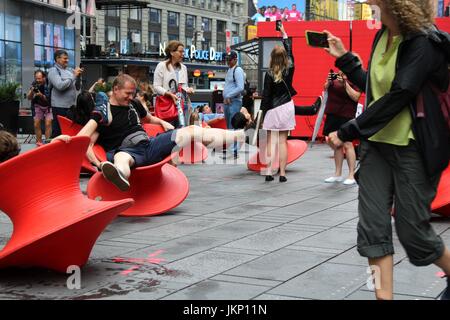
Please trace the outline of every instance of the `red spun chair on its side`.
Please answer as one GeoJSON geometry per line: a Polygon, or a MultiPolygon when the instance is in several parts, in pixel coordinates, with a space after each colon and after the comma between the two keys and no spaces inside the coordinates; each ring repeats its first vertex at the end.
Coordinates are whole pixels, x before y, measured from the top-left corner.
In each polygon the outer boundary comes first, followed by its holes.
{"type": "Polygon", "coordinates": [[[450,166],[442,173],[438,188],[437,193],[435,198],[431,205],[431,211],[438,214],[448,217],[450,217],[450,166]]]}
{"type": "Polygon", "coordinates": [[[90,200],[82,194],[79,184],[79,172],[81,163],[89,144],[89,137],[74,137],[69,143],[61,142],[51,143],[18,156],[0,164],[0,174],[2,178],[0,182],[0,209],[8,215],[14,226],[11,238],[6,245],[0,252],[0,268],[11,267],[42,267],[65,273],[70,265],[82,266],[86,263],[95,242],[100,234],[105,228],[118,214],[132,205],[133,199],[124,199],[112,202],[101,202],[90,200]]]}
{"type": "MultiPolygon", "coordinates": [[[[57,115],[57,122],[58,120],[61,130],[62,134],[72,136],[76,136],[81,129],[83,129],[81,125],[75,123],[69,119],[65,117],[57,115]]],[[[86,155],[83,159],[81,166],[81,172],[87,173],[94,174],[98,171],[96,169],[90,162],[86,155]]]]}
{"type": "MultiPolygon", "coordinates": [[[[301,140],[287,140],[288,150],[288,156],[287,165],[295,161],[301,157],[305,153],[307,149],[307,143],[301,140]]],[[[247,164],[248,170],[259,172],[267,168],[267,161],[265,157],[266,153],[265,151],[265,147],[261,146],[257,153],[251,156],[247,164]]],[[[278,168],[279,166],[278,160],[276,159],[274,165],[273,163],[273,168],[278,168]]]]}
{"type": "MultiPolygon", "coordinates": [[[[116,200],[126,198],[133,198],[135,201],[133,206],[121,213],[121,216],[151,216],[164,213],[176,207],[185,200],[189,192],[189,183],[187,178],[181,170],[167,163],[171,160],[173,154],[162,161],[153,165],[137,168],[132,170],[129,180],[130,184],[130,189],[125,192],[120,191],[116,186],[104,179],[103,175],[98,171],[89,181],[87,189],[88,198],[100,200],[116,200]]],[[[104,161],[105,153],[99,145],[94,151],[97,157],[104,161]],[[103,151],[103,155],[98,154],[99,150],[103,151]]]]}
{"type": "MultiPolygon", "coordinates": [[[[190,147],[185,147],[180,151],[179,155],[179,159],[180,163],[189,164],[201,163],[206,160],[208,156],[208,152],[206,147],[202,143],[198,142],[192,142],[190,147]]],[[[150,137],[155,137],[157,134],[165,132],[162,126],[153,124],[142,124],[144,129],[150,137]]]]}

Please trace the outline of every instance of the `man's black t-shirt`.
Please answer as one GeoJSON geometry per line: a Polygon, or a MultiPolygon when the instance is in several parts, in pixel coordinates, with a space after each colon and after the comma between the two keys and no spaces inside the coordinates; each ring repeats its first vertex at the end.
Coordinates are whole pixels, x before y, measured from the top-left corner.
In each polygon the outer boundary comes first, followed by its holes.
{"type": "Polygon", "coordinates": [[[147,114],[147,112],[140,102],[134,99],[129,106],[117,106],[111,105],[112,123],[108,126],[98,126],[99,137],[98,142],[106,151],[109,151],[120,147],[126,136],[139,131],[145,131],[140,124],[140,118],[144,118],[147,114]]]}

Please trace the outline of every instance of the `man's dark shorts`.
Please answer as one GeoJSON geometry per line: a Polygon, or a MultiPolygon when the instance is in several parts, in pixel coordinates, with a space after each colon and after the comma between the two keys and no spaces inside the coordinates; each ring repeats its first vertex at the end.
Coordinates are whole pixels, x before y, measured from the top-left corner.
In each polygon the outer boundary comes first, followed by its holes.
{"type": "Polygon", "coordinates": [[[154,164],[162,161],[173,152],[176,146],[175,139],[176,134],[176,130],[171,130],[166,132],[158,134],[157,136],[146,141],[140,143],[134,147],[128,148],[119,148],[112,150],[107,153],[107,160],[114,163],[114,155],[119,152],[125,152],[129,154],[134,158],[135,162],[134,167],[140,167],[154,164]]]}

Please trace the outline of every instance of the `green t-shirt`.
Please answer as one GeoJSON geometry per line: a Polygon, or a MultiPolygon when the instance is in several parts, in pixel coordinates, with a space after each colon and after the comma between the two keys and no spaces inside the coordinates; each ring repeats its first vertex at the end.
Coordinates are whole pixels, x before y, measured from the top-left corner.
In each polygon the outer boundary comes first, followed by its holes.
{"type": "MultiPolygon", "coordinates": [[[[374,52],[371,65],[370,78],[370,82],[373,100],[369,107],[376,101],[385,95],[390,91],[396,72],[396,63],[399,46],[403,39],[402,35],[394,36],[391,46],[386,52],[386,47],[388,39],[388,30],[386,29],[379,41],[374,52]]],[[[401,146],[407,146],[409,143],[409,139],[415,139],[411,129],[412,123],[412,118],[408,106],[404,106],[406,107],[382,129],[373,136],[369,138],[370,141],[386,143],[401,146]]]]}

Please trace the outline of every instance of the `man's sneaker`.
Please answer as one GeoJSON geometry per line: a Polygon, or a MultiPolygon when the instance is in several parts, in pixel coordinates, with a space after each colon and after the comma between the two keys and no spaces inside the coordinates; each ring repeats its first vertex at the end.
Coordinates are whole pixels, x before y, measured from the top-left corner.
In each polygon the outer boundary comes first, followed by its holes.
{"type": "Polygon", "coordinates": [[[105,179],[112,183],[122,191],[128,191],[130,187],[130,185],[128,181],[122,174],[118,168],[112,163],[108,161],[102,162],[101,169],[103,175],[105,179]]]}
{"type": "Polygon", "coordinates": [[[450,300],[450,278],[448,275],[447,278],[447,286],[440,298],[440,300],[450,300]]]}
{"type": "Polygon", "coordinates": [[[333,176],[334,177],[330,177],[324,180],[325,183],[327,183],[342,182],[344,180],[342,176],[337,177],[333,176]]]}
{"type": "Polygon", "coordinates": [[[103,92],[99,92],[96,94],[95,103],[95,107],[93,111],[92,110],[92,114],[95,114],[100,115],[100,119],[98,122],[99,124],[107,126],[108,125],[112,122],[112,116],[110,108],[109,99],[107,95],[103,92]]]}

